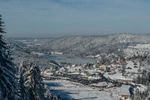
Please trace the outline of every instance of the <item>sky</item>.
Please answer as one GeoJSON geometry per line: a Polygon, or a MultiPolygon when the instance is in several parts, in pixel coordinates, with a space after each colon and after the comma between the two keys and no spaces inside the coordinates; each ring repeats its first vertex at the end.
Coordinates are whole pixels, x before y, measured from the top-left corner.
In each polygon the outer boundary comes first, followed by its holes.
{"type": "Polygon", "coordinates": [[[58,37],[66,36],[89,35],[98,35],[122,33],[143,34],[150,34],[150,0],[0,0],[0,14],[2,14],[4,23],[5,21],[5,28],[7,33],[6,37],[58,37]]]}

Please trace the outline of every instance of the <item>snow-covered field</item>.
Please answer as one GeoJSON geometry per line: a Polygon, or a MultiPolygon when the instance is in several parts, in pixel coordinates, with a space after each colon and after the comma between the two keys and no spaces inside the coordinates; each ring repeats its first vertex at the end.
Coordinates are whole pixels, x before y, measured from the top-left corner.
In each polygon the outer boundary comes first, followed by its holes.
{"type": "Polygon", "coordinates": [[[77,100],[118,100],[118,90],[110,89],[103,91],[99,91],[99,89],[98,88],[94,88],[86,86],[84,86],[81,84],[77,83],[64,80],[52,80],[50,81],[44,81],[44,83],[46,83],[49,87],[51,91],[52,92],[56,95],[60,94],[60,97],[63,98],[65,99],[63,100],[74,100],[72,99],[77,100]],[[114,92],[111,91],[116,91],[114,92]],[[112,92],[112,96],[111,94],[112,92]]]}

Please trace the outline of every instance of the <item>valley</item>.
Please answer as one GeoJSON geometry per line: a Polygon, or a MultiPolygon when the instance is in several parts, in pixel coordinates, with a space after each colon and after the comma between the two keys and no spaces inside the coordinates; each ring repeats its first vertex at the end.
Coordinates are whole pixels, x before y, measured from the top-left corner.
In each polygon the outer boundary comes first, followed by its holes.
{"type": "Polygon", "coordinates": [[[12,49],[15,55],[14,57],[14,61],[19,67],[20,63],[26,62],[23,64],[32,63],[38,65],[41,71],[42,80],[48,84],[54,83],[58,85],[48,85],[50,90],[55,87],[54,95],[59,96],[66,99],[61,99],[64,100],[97,100],[101,99],[104,100],[118,100],[118,98],[124,100],[124,98],[131,100],[133,96],[135,97],[139,95],[136,91],[141,91],[145,93],[143,98],[148,98],[147,92],[149,88],[149,83],[150,63],[149,56],[150,58],[149,51],[149,35],[142,36],[143,40],[136,40],[140,35],[116,34],[116,35],[93,37],[68,37],[56,39],[9,39],[14,44],[12,49]],[[127,91],[128,98],[121,92],[123,87],[128,87],[122,91],[127,91]],[[134,91],[129,91],[130,87],[134,89],[134,91]],[[84,92],[82,88],[89,89],[84,92]],[[99,94],[105,94],[106,98],[102,96],[99,94]],[[78,85],[72,85],[75,84],[81,84],[79,89],[78,85]],[[77,92],[81,88],[81,93],[77,92]],[[66,81],[68,85],[71,86],[66,86],[66,81]],[[134,92],[135,96],[131,93],[134,92]],[[97,90],[93,90],[94,87],[97,90]],[[105,92],[103,93],[97,91],[99,91],[105,92]],[[63,96],[68,95],[69,97],[63,96]],[[110,90],[114,90],[113,92],[110,90]],[[91,91],[90,93],[87,91],[91,91]]]}

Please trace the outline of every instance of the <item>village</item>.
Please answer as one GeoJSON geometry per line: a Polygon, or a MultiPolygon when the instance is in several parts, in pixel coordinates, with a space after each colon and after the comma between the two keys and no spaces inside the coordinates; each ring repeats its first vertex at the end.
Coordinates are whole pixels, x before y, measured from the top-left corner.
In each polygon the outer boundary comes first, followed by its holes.
{"type": "Polygon", "coordinates": [[[150,0],[0,0],[0,100],[150,100],[150,21],[150,0]]]}
{"type": "MultiPolygon", "coordinates": [[[[145,93],[149,88],[149,68],[145,66],[148,66],[148,62],[145,60],[140,60],[144,58],[143,57],[139,58],[139,57],[126,58],[120,58],[116,56],[113,55],[113,57],[109,55],[110,56],[104,56],[98,61],[94,63],[80,64],[81,65],[75,64],[60,63],[64,66],[57,70],[54,70],[52,66],[51,69],[47,69],[42,72],[42,76],[43,76],[45,81],[48,81],[56,84],[61,84],[60,86],[54,85],[55,90],[58,94],[60,90],[61,91],[68,91],[68,88],[70,92],[76,91],[76,93],[74,94],[74,93],[70,95],[73,99],[73,97],[78,100],[112,100],[134,100],[133,97],[137,96],[138,91],[139,91],[146,94],[142,94],[145,96],[145,100],[148,100],[149,95],[145,93]],[[112,99],[102,99],[103,96],[97,94],[105,94],[105,96],[110,98],[112,99]],[[76,97],[75,94],[82,95],[80,96],[82,97],[77,96],[76,97]],[[81,88],[85,88],[88,90],[84,91],[82,90],[85,90],[81,88]],[[93,96],[88,96],[88,93],[92,95],[93,93],[93,96]],[[88,91],[92,91],[94,92],[89,93],[88,91]],[[65,86],[69,84],[72,86],[65,86]],[[86,88],[91,88],[89,90],[86,88]],[[97,91],[96,94],[94,91],[97,91]],[[86,98],[87,99],[82,99],[82,98],[86,98]],[[83,91],[83,96],[82,94],[83,91]]],[[[60,96],[64,97],[63,94],[62,95],[60,91],[60,96]]],[[[63,99],[66,100],[74,100],[72,99],[63,99]]]]}
{"type": "Polygon", "coordinates": [[[25,58],[30,60],[30,62],[35,63],[40,67],[41,74],[42,78],[42,82],[48,86],[52,94],[61,98],[61,100],[149,100],[150,96],[149,94],[150,88],[149,89],[150,73],[150,58],[148,53],[147,52],[149,51],[140,51],[142,50],[146,50],[138,46],[139,49],[131,49],[135,47],[123,50],[125,54],[115,53],[106,53],[84,56],[83,57],[69,56],[69,57],[61,52],[54,51],[50,52],[45,51],[41,52],[36,52],[38,51],[34,50],[30,53],[32,57],[27,54],[22,53],[22,55],[18,55],[17,57],[14,57],[18,59],[14,62],[21,62],[22,56],[25,58]]]}

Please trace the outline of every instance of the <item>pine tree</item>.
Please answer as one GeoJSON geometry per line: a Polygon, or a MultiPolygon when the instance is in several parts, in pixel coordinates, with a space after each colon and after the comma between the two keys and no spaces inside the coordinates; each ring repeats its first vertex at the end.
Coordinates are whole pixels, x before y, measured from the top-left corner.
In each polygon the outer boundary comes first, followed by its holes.
{"type": "Polygon", "coordinates": [[[142,91],[138,91],[140,90],[136,89],[134,97],[130,100],[147,100],[147,98],[149,95],[149,91],[148,90],[142,91]]]}
{"type": "Polygon", "coordinates": [[[4,22],[2,22],[2,17],[0,14],[0,100],[16,100],[17,98],[16,79],[16,75],[15,77],[16,70],[12,61],[11,60],[9,53],[8,47],[6,42],[5,41],[3,37],[3,33],[7,33],[4,30],[4,22]]]}
{"type": "Polygon", "coordinates": [[[50,99],[52,95],[51,94],[48,88],[43,84],[41,82],[42,78],[41,80],[40,70],[39,67],[34,64],[30,63],[31,64],[27,64],[27,62],[23,62],[23,65],[22,63],[19,69],[19,72],[23,74],[20,74],[20,81],[19,83],[21,88],[20,89],[20,93],[23,99],[24,100],[52,100],[50,99]],[[25,91],[26,90],[28,91],[25,91]],[[27,96],[24,96],[25,95],[27,96]],[[24,98],[25,97],[27,98],[24,98]]]}
{"type": "Polygon", "coordinates": [[[21,88],[19,88],[20,100],[29,100],[29,99],[27,95],[27,90],[26,92],[27,89],[24,85],[24,78],[23,73],[20,73],[19,87],[21,88]]]}
{"type": "Polygon", "coordinates": [[[29,68],[31,68],[29,73],[30,77],[30,83],[31,81],[30,86],[30,91],[33,96],[31,97],[35,96],[33,97],[36,98],[38,100],[45,100],[46,99],[44,94],[46,91],[43,84],[41,83],[41,79],[40,70],[38,66],[33,65],[29,68]]]}

